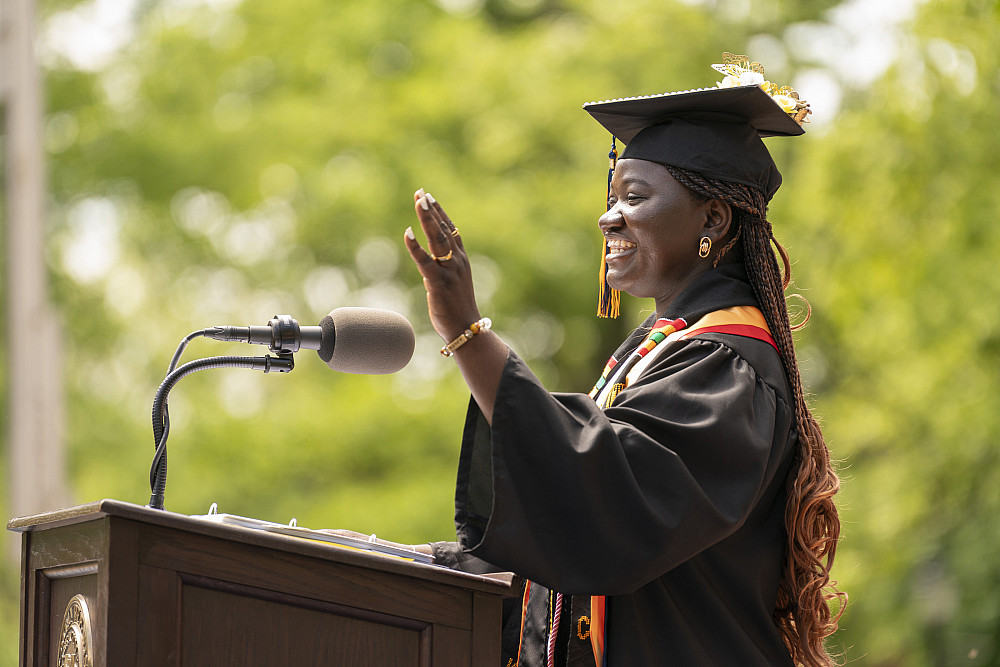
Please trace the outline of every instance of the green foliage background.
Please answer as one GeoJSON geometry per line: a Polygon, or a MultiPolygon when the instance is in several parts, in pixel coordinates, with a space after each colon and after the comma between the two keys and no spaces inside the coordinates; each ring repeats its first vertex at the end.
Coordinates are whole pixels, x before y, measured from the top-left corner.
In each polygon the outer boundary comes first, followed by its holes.
{"type": "MultiPolygon", "coordinates": [[[[389,307],[408,315],[418,332],[418,353],[405,372],[387,377],[338,376],[304,353],[291,376],[222,369],[188,377],[172,391],[168,510],[202,514],[215,501],[223,511],[315,527],[348,527],[406,541],[450,538],[454,466],[467,395],[456,369],[437,355],[438,342],[426,319],[423,289],[400,241],[412,218],[411,192],[425,186],[447,207],[474,257],[482,310],[553,390],[587,391],[611,349],[651,305],[628,300],[617,323],[592,318],[608,137],[578,106],[585,101],[711,85],[716,77],[708,67],[726,50],[761,58],[774,82],[822,71],[846,83],[839,115],[799,140],[770,143],[786,179],[769,215],[793,257],[795,284],[812,305],[812,320],[799,335],[800,361],[833,454],[843,463],[843,538],[835,574],[852,600],[834,641],[852,665],[1000,665],[1000,491],[998,467],[1000,332],[997,327],[1000,115],[999,9],[988,0],[926,1],[904,25],[895,63],[873,83],[855,82],[845,62],[811,60],[790,36],[831,22],[837,3],[812,0],[607,3],[603,0],[362,0],[208,3],[143,1],[136,5],[134,38],[102,68],[86,70],[52,54],[45,61],[49,173],[48,242],[52,294],[64,323],[70,478],[79,503],[107,497],[145,504],[152,447],[148,408],[175,346],[186,333],[215,324],[262,324],[279,311],[311,324],[339,305],[389,307]],[[781,56],[773,67],[752,46],[781,56]]],[[[0,579],[0,665],[16,665],[17,570],[9,564],[0,579]]],[[[42,28],[81,2],[41,2],[42,28]]],[[[233,353],[221,343],[194,342],[185,358],[233,353]]]]}

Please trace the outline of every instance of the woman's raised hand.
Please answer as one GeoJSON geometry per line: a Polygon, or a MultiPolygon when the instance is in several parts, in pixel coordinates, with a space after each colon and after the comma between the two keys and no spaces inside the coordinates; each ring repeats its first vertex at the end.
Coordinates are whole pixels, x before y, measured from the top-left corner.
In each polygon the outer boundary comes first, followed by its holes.
{"type": "MultiPolygon", "coordinates": [[[[481,319],[475,297],[469,259],[457,228],[432,196],[421,189],[414,194],[415,210],[427,242],[426,251],[418,242],[412,228],[407,228],[404,242],[420,273],[427,293],[428,309],[432,325],[446,343],[451,342],[481,319]]],[[[491,424],[496,397],[509,349],[498,336],[487,330],[458,347],[453,356],[486,420],[491,424]]]]}
{"type": "Polygon", "coordinates": [[[432,325],[446,342],[452,340],[480,318],[474,292],[470,265],[459,231],[449,217],[431,195],[421,189],[414,193],[415,209],[420,225],[427,240],[427,249],[422,248],[411,227],[406,230],[404,242],[422,277],[427,294],[428,309],[432,325]]]}

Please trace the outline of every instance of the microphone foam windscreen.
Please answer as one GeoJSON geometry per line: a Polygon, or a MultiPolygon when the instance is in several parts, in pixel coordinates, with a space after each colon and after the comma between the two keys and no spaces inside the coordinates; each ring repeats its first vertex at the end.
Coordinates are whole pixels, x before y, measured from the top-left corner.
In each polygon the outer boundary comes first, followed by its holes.
{"type": "Polygon", "coordinates": [[[415,337],[412,327],[406,318],[399,313],[380,309],[357,307],[342,307],[334,310],[319,323],[323,332],[321,347],[318,351],[319,356],[335,371],[357,374],[391,374],[404,368],[411,358],[415,347],[415,337]]]}

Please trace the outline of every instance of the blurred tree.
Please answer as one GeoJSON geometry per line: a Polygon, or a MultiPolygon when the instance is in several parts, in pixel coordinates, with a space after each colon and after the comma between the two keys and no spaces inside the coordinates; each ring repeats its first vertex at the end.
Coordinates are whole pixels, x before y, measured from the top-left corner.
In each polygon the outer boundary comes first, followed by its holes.
{"type": "MultiPolygon", "coordinates": [[[[293,377],[250,377],[247,371],[217,371],[187,378],[172,391],[171,475],[166,504],[177,511],[200,512],[217,499],[225,510],[281,519],[294,512],[302,525],[357,523],[409,540],[450,535],[451,476],[465,398],[457,373],[439,358],[424,312],[423,292],[399,239],[413,219],[410,192],[424,185],[446,203],[476,255],[481,302],[501,332],[555,388],[587,389],[611,347],[639,314],[618,323],[594,323],[594,291],[607,136],[578,109],[589,97],[663,90],[669,80],[712,81],[706,63],[719,56],[709,13],[675,4],[646,16],[640,7],[610,13],[599,2],[570,7],[542,3],[467,5],[398,1],[375,8],[365,3],[298,0],[293,8],[249,0],[232,8],[145,2],[136,20],[137,36],[104,67],[84,71],[50,53],[48,137],[52,154],[52,262],[57,294],[74,332],[69,367],[74,474],[80,498],[108,495],[144,501],[145,470],[151,453],[147,407],[175,343],[188,331],[218,322],[261,323],[280,310],[315,322],[334,306],[352,304],[395,308],[412,318],[421,337],[416,360],[394,378],[335,377],[304,357],[293,377]],[[682,59],[639,68],[619,49],[593,47],[643,15],[655,25],[635,37],[636,47],[652,53],[669,30],[701,36],[682,59]]],[[[218,353],[218,344],[195,343],[190,355],[218,353]]]]}
{"type": "Polygon", "coordinates": [[[1000,186],[997,168],[1000,139],[993,128],[1000,122],[1000,61],[995,47],[1000,21],[995,2],[936,2],[924,6],[895,67],[871,89],[857,94],[829,134],[800,154],[791,191],[774,216],[795,221],[795,244],[801,248],[800,282],[808,286],[815,317],[802,338],[813,364],[812,385],[835,453],[845,462],[843,494],[844,537],[838,569],[843,585],[854,597],[838,640],[867,665],[1000,664],[1000,563],[994,555],[1000,547],[1000,495],[996,482],[1000,420],[995,404],[1000,384],[995,305],[1000,295],[1000,275],[993,267],[999,246],[1000,186]]]}
{"type": "MultiPolygon", "coordinates": [[[[628,299],[617,323],[593,319],[608,136],[578,108],[585,101],[713,84],[718,54],[756,44],[782,63],[767,71],[780,81],[838,63],[814,62],[783,43],[792,28],[819,26],[835,3],[786,0],[609,3],[596,0],[457,0],[173,2],[137,2],[134,39],[100,66],[82,67],[48,38],[46,146],[51,157],[50,263],[56,296],[71,334],[66,356],[72,477],[79,502],[108,496],[145,504],[152,443],[148,408],[175,346],[187,332],[215,324],[261,324],[280,311],[312,324],[337,305],[387,306],[407,315],[418,331],[418,351],[408,369],[392,377],[334,375],[305,353],[288,377],[220,369],[187,377],[172,391],[168,510],[202,514],[213,500],[225,511],[314,527],[346,526],[409,542],[451,536],[453,473],[467,392],[427,323],[423,291],[399,238],[413,220],[410,192],[425,186],[449,209],[474,257],[482,309],[553,390],[587,390],[618,340],[651,306],[628,299]]],[[[845,461],[844,538],[837,573],[854,600],[836,640],[859,665],[997,664],[1000,643],[997,563],[996,414],[998,336],[989,307],[1000,281],[989,262],[997,248],[997,56],[990,43],[1000,20],[992,2],[941,0],[924,6],[897,66],[869,90],[849,90],[836,123],[773,149],[787,179],[770,217],[797,259],[796,276],[815,312],[800,338],[804,368],[836,457],[845,461]]],[[[196,340],[184,358],[257,352],[196,340]]],[[[91,3],[47,3],[49,26],[91,3]]],[[[17,626],[0,626],[0,662],[12,655],[17,626]]]]}

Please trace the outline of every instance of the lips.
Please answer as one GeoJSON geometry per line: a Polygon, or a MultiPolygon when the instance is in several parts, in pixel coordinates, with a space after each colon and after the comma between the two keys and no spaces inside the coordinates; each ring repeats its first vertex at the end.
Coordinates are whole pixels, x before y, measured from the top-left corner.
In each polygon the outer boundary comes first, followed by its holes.
{"type": "Polygon", "coordinates": [[[636,243],[631,242],[616,238],[616,239],[607,239],[607,250],[606,259],[612,259],[626,255],[635,248],[638,247],[636,243]]]}

